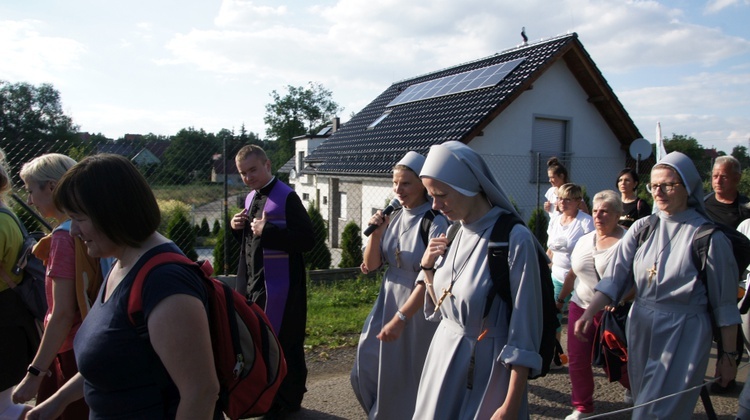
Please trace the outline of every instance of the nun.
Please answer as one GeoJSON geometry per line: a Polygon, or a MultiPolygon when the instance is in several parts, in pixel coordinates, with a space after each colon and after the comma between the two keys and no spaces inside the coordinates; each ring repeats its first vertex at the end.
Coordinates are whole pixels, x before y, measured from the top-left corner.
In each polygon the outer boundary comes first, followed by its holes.
{"type": "Polygon", "coordinates": [[[350,377],[354,393],[370,419],[410,419],[413,414],[419,380],[429,344],[436,328],[435,324],[426,321],[421,310],[425,295],[425,284],[416,282],[420,269],[420,260],[426,248],[422,229],[426,229],[427,239],[446,234],[448,219],[431,209],[432,204],[418,175],[425,161],[425,157],[411,150],[392,169],[393,192],[401,205],[390,217],[379,210],[368,222],[377,227],[370,235],[363,256],[362,272],[367,273],[386,266],[379,294],[374,306],[366,319],[360,338],[355,361],[350,377]]]}
{"type": "MultiPolygon", "coordinates": [[[[724,343],[736,343],[736,325],[741,322],[736,300],[738,274],[730,240],[718,230],[711,235],[706,264],[706,289],[692,259],[693,236],[700,225],[711,222],[705,211],[701,178],[692,161],[683,153],[671,152],[653,167],[647,189],[653,196],[659,214],[652,231],[639,248],[637,234],[649,221],[649,217],[636,220],[620,242],[588,308],[575,324],[575,333],[579,340],[592,325],[593,316],[607,304],[620,301],[634,285],[636,296],[628,317],[626,336],[628,344],[628,371],[635,407],[632,418],[691,418],[705,375],[712,343],[712,326],[709,307],[724,343]],[[653,400],[690,389],[696,388],[658,401],[653,400]]],[[[735,377],[737,348],[726,348],[718,356],[718,381],[723,387],[735,377]]]]}
{"type": "Polygon", "coordinates": [[[540,278],[537,253],[544,250],[524,224],[515,224],[510,233],[508,258],[511,290],[515,296],[513,308],[507,308],[503,299],[495,298],[487,260],[488,245],[492,229],[501,214],[516,213],[512,204],[480,156],[462,142],[451,141],[431,147],[420,175],[428,193],[433,197],[433,209],[439,210],[451,221],[459,226],[451,241],[446,237],[432,239],[422,259],[420,279],[424,281],[429,297],[425,299],[424,311],[427,318],[439,324],[428,351],[418,391],[414,419],[474,419],[529,418],[526,381],[530,373],[540,373],[542,361],[539,351],[542,333],[542,318],[540,278]]]}

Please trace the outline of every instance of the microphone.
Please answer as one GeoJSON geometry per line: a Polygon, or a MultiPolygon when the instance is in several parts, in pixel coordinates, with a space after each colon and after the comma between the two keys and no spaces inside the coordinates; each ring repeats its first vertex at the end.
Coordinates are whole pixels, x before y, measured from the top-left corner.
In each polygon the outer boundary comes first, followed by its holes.
{"type": "MultiPolygon", "coordinates": [[[[401,208],[401,205],[398,199],[394,198],[390,203],[383,211],[383,215],[386,216],[390,215],[394,211],[401,208]]],[[[377,229],[379,225],[369,224],[365,231],[363,232],[365,236],[370,236],[372,232],[373,232],[377,229]]]]}

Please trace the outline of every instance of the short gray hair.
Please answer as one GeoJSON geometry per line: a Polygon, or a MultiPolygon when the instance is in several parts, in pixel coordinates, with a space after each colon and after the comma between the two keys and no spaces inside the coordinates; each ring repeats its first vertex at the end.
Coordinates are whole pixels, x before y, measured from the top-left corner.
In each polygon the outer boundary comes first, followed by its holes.
{"type": "Polygon", "coordinates": [[[739,161],[734,157],[730,155],[726,155],[717,157],[714,163],[714,167],[719,166],[728,166],[734,173],[738,174],[742,173],[741,165],[739,161]]]}
{"type": "Polygon", "coordinates": [[[595,194],[593,198],[592,203],[601,202],[609,204],[614,212],[618,214],[622,214],[624,210],[623,209],[623,204],[621,198],[621,194],[616,192],[612,190],[604,190],[595,194]]]}

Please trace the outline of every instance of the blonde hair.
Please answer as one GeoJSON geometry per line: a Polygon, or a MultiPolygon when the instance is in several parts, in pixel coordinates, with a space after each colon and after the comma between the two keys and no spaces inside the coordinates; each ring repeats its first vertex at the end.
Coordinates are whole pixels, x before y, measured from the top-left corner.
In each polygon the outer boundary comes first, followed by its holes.
{"type": "Polygon", "coordinates": [[[563,198],[576,199],[581,199],[583,195],[582,196],[582,191],[581,187],[575,184],[571,183],[567,183],[558,187],[557,194],[558,198],[565,199],[563,198]]]}
{"type": "Polygon", "coordinates": [[[57,153],[51,153],[39,156],[24,164],[21,169],[20,176],[27,185],[32,182],[36,183],[41,187],[47,182],[56,182],[72,167],[76,164],[75,160],[65,155],[57,153]]]}

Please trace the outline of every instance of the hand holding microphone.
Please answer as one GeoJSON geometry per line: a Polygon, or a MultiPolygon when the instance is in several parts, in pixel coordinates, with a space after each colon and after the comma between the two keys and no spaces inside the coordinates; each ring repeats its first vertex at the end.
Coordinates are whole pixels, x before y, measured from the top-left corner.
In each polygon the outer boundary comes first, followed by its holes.
{"type": "MultiPolygon", "coordinates": [[[[394,198],[390,203],[383,211],[383,216],[388,216],[396,210],[402,207],[399,200],[394,198]]],[[[365,231],[363,232],[365,236],[369,236],[377,229],[379,225],[369,224],[365,231]]]]}

